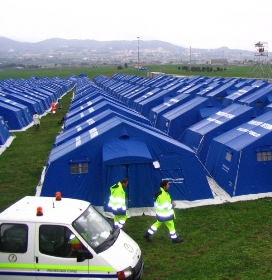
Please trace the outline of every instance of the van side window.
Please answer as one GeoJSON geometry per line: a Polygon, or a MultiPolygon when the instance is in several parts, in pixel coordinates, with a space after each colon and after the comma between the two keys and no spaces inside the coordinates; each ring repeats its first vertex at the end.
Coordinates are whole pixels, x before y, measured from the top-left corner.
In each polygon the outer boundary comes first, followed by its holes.
{"type": "Polygon", "coordinates": [[[1,236],[0,243],[0,250],[1,252],[14,253],[25,253],[27,250],[28,230],[28,226],[24,224],[19,224],[5,223],[0,225],[0,231],[1,236]]]}
{"type": "Polygon", "coordinates": [[[77,251],[82,250],[83,246],[79,240],[75,236],[70,229],[64,226],[52,225],[41,225],[39,229],[39,251],[44,254],[56,257],[73,258],[77,257],[77,251]]]}

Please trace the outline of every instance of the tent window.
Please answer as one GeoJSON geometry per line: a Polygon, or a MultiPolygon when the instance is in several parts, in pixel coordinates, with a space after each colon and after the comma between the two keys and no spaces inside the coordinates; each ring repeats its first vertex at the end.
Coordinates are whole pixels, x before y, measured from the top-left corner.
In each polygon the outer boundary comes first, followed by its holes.
{"type": "Polygon", "coordinates": [[[223,96],[217,96],[218,101],[219,100],[222,100],[223,98],[223,96]]]}
{"type": "MultiPolygon", "coordinates": [[[[163,154],[161,155],[160,155],[158,164],[160,165],[160,170],[177,170],[181,169],[180,156],[179,154],[163,154]]],[[[153,164],[154,168],[157,168],[154,166],[153,164]]]]}
{"type": "Polygon", "coordinates": [[[76,163],[70,164],[70,170],[71,174],[77,174],[88,173],[88,163],[86,162],[84,163],[76,163]]]}
{"type": "Polygon", "coordinates": [[[226,154],[225,159],[230,162],[231,162],[233,154],[229,152],[226,152],[226,154]]]}
{"type": "Polygon", "coordinates": [[[263,151],[261,152],[257,152],[257,161],[272,161],[272,151],[263,151]]]}
{"type": "Polygon", "coordinates": [[[264,102],[256,102],[256,107],[262,107],[263,103],[264,102]]]}

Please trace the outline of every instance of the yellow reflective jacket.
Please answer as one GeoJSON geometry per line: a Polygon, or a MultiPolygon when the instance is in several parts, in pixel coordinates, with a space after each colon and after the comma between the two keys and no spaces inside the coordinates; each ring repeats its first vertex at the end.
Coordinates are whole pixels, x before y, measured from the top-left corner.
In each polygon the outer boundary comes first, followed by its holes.
{"type": "Polygon", "coordinates": [[[167,192],[162,188],[161,187],[159,191],[157,194],[155,205],[156,214],[158,221],[164,222],[166,221],[173,220],[175,216],[174,213],[172,202],[171,198],[169,193],[167,192]]]}
{"type": "Polygon", "coordinates": [[[122,185],[121,182],[119,182],[111,187],[110,186],[110,191],[111,193],[108,205],[109,209],[113,214],[121,216],[126,214],[126,195],[122,185]]]}

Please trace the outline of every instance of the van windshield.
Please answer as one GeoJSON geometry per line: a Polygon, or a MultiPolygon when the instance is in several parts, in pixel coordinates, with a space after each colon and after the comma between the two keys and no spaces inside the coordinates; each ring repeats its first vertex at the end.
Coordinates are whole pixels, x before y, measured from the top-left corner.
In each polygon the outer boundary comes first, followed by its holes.
{"type": "Polygon", "coordinates": [[[111,247],[117,238],[119,234],[119,230],[114,228],[99,212],[90,205],[78,219],[73,222],[73,226],[76,230],[87,242],[95,251],[97,253],[104,251],[110,247],[111,247]]]}

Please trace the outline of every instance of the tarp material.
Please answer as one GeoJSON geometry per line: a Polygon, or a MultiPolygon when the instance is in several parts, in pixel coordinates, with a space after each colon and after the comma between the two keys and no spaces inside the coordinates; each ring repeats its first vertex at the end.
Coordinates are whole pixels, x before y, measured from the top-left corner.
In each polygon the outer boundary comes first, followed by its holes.
{"type": "Polygon", "coordinates": [[[0,146],[5,144],[9,137],[10,137],[10,133],[8,127],[7,127],[4,119],[1,115],[0,117],[0,146]]]}
{"type": "Polygon", "coordinates": [[[194,98],[193,95],[182,93],[159,105],[152,108],[151,109],[149,115],[149,120],[151,121],[151,125],[155,127],[157,127],[157,125],[161,116],[165,113],[173,109],[174,109],[184,103],[194,98]]]}
{"type": "MultiPolygon", "coordinates": [[[[246,86],[231,94],[225,97],[224,98],[222,104],[225,106],[231,105],[232,103],[236,102],[240,99],[245,97],[252,93],[256,92],[257,91],[259,87],[255,87],[250,85],[251,86],[246,86]]],[[[265,84],[261,85],[260,84],[260,88],[265,86],[265,84]]]]}
{"type": "Polygon", "coordinates": [[[245,97],[238,100],[237,103],[253,107],[261,111],[263,110],[265,106],[272,102],[272,84],[270,84],[260,89],[245,97]]]}
{"type": "MultiPolygon", "coordinates": [[[[89,109],[89,108],[94,106],[99,103],[103,101],[108,101],[112,104],[114,104],[117,106],[121,105],[122,106],[124,105],[117,100],[110,100],[112,99],[105,97],[107,96],[101,96],[101,93],[100,95],[88,100],[89,101],[85,102],[79,106],[70,108],[68,112],[66,113],[66,117],[67,119],[75,115],[79,114],[84,111],[89,109]]],[[[127,108],[126,106],[125,108],[127,108]]]]}
{"type": "Polygon", "coordinates": [[[9,104],[4,103],[0,101],[0,114],[5,120],[10,130],[20,130],[25,127],[29,124],[25,118],[24,114],[22,110],[9,104]]]}
{"type": "Polygon", "coordinates": [[[95,104],[95,105],[88,108],[87,110],[83,110],[80,114],[74,115],[69,118],[65,118],[64,128],[67,129],[73,127],[74,127],[79,124],[106,110],[106,109],[110,109],[112,110],[120,113],[126,115],[126,112],[132,113],[133,111],[130,109],[126,107],[119,104],[117,105],[113,103],[104,100],[100,102],[95,104]]]}
{"type": "Polygon", "coordinates": [[[5,98],[0,96],[0,102],[2,102],[8,104],[21,110],[22,110],[22,111],[24,115],[25,121],[26,119],[27,124],[29,124],[33,121],[32,116],[33,115],[29,112],[28,107],[23,104],[21,104],[17,102],[10,99],[5,98]]]}
{"type": "Polygon", "coordinates": [[[15,101],[28,107],[29,112],[33,114],[35,112],[39,113],[37,114],[41,114],[44,112],[41,109],[41,108],[37,102],[31,99],[18,95],[14,94],[10,94],[8,95],[1,92],[0,91],[0,96],[2,96],[14,101],[15,101]]]}
{"type": "MultiPolygon", "coordinates": [[[[57,146],[69,140],[78,136],[84,132],[93,128],[103,123],[107,120],[114,118],[116,116],[120,117],[126,120],[128,120],[134,123],[141,123],[142,126],[150,127],[150,123],[147,119],[140,115],[136,115],[136,113],[127,111],[125,115],[119,113],[109,109],[106,110],[98,114],[75,126],[68,129],[65,129],[62,133],[58,134],[53,144],[55,146],[57,146]]],[[[163,132],[158,131],[161,133],[163,132]]]]}
{"type": "Polygon", "coordinates": [[[225,97],[236,91],[242,87],[243,86],[237,86],[237,81],[236,79],[232,79],[224,83],[219,87],[215,89],[214,89],[205,95],[205,97],[210,98],[210,99],[218,102],[222,102],[224,97],[225,97]]]}
{"type": "Polygon", "coordinates": [[[75,139],[70,140],[52,149],[46,167],[44,180],[41,192],[42,197],[54,195],[56,191],[61,191],[63,196],[87,200],[96,206],[104,206],[106,212],[109,195],[109,187],[124,177],[128,177],[129,181],[128,194],[128,208],[143,207],[141,214],[149,207],[153,207],[153,201],[154,193],[158,190],[160,181],[164,179],[168,179],[171,185],[170,192],[174,200],[183,200],[190,201],[213,198],[212,194],[205,175],[204,167],[195,155],[193,151],[184,145],[161,134],[120,118],[116,118],[114,121],[110,120],[82,134],[75,139]],[[71,174],[73,164],[84,164],[87,169],[86,173],[71,174]]]}
{"type": "Polygon", "coordinates": [[[256,111],[251,107],[245,106],[238,104],[233,104],[213,114],[192,126],[188,128],[183,135],[182,139],[180,141],[195,151],[198,156],[204,165],[210,144],[212,139],[232,129],[238,125],[250,120],[256,117],[256,111]]]}
{"type": "MultiPolygon", "coordinates": [[[[177,140],[180,140],[183,134],[187,128],[201,120],[200,109],[208,107],[210,108],[215,107],[209,98],[202,97],[196,97],[179,106],[174,109],[164,113],[158,121],[158,129],[159,129],[166,133],[170,136],[177,140]]],[[[218,106],[217,111],[221,108],[218,106]]]]}

